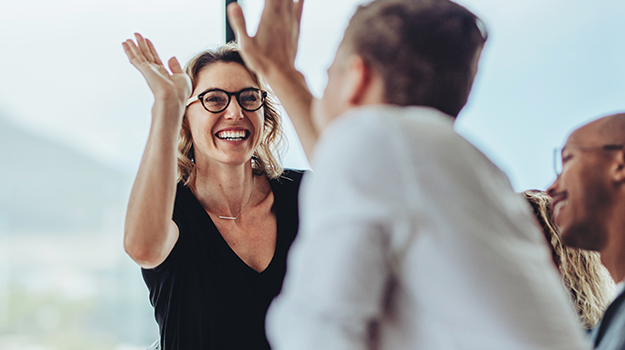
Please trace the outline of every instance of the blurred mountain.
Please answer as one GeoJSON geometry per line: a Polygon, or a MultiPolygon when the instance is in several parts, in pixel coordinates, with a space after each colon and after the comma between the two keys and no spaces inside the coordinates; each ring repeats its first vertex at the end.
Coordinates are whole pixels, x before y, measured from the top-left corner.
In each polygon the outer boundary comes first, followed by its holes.
{"type": "Polygon", "coordinates": [[[22,130],[0,115],[0,232],[4,229],[13,232],[47,232],[70,233],[98,232],[122,229],[123,217],[132,180],[128,176],[89,157],[69,147],[22,130]]]}

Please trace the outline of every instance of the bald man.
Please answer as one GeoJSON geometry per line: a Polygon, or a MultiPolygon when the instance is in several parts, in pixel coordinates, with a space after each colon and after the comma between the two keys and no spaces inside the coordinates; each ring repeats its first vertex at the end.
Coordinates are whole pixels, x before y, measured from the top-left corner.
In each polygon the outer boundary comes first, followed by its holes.
{"type": "Polygon", "coordinates": [[[549,195],[553,197],[554,219],[561,231],[562,240],[567,245],[600,252],[602,261],[618,285],[616,299],[608,308],[600,324],[592,330],[591,337],[596,350],[625,350],[625,260],[625,114],[617,114],[598,119],[575,130],[568,138],[561,152],[561,172],[548,190],[549,195]]]}

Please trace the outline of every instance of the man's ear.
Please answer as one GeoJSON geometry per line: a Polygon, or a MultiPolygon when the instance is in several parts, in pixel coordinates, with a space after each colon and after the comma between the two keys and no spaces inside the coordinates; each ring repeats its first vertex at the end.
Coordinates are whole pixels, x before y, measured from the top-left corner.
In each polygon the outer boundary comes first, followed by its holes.
{"type": "Polygon", "coordinates": [[[370,65],[359,55],[351,55],[348,59],[346,65],[346,70],[345,80],[343,86],[343,100],[348,102],[352,106],[359,106],[367,103],[369,98],[372,93],[373,83],[373,76],[374,74],[370,65]]]}
{"type": "Polygon", "coordinates": [[[621,150],[614,153],[617,153],[614,159],[615,160],[613,164],[612,171],[612,176],[614,181],[618,183],[625,183],[625,150],[621,150]]]}

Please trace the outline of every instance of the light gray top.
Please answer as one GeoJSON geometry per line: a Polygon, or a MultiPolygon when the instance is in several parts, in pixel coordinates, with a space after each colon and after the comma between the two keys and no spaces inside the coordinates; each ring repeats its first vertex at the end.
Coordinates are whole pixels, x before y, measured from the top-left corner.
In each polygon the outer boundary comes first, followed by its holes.
{"type": "Polygon", "coordinates": [[[452,118],[432,108],[377,106],[352,110],[334,121],[321,135],[312,161],[314,174],[304,179],[300,198],[301,220],[300,232],[290,252],[286,278],[282,291],[270,308],[267,320],[268,336],[273,349],[437,349],[511,350],[550,349],[574,350],[589,348],[552,260],[549,250],[526,201],[514,192],[507,177],[483,154],[454,131],[452,118]]]}

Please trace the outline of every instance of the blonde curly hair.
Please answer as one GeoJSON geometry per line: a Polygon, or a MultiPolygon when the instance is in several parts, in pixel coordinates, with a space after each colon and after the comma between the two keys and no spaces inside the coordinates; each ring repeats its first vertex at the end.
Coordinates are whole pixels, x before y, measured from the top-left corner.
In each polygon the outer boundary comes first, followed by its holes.
{"type": "MultiPolygon", "coordinates": [[[[198,75],[204,68],[218,62],[237,63],[243,66],[249,73],[260,89],[267,92],[267,97],[263,106],[264,116],[263,136],[251,159],[253,172],[257,175],[265,175],[271,179],[277,178],[284,172],[279,162],[284,138],[281,117],[277,109],[278,104],[263,79],[248,69],[241,57],[239,45],[233,43],[229,43],[216,49],[203,51],[197,54],[188,61],[184,68],[185,73],[190,77],[192,84],[192,90],[196,89],[198,75]]],[[[193,181],[195,176],[195,170],[193,141],[188,121],[185,114],[178,140],[177,181],[187,185],[193,181]]]]}
{"type": "Polygon", "coordinates": [[[591,329],[600,321],[605,310],[613,298],[615,291],[615,284],[605,267],[601,263],[599,253],[565,246],[561,242],[559,231],[552,220],[552,198],[543,191],[535,190],[529,190],[522,193],[530,203],[547,239],[550,244],[553,259],[562,277],[563,282],[568,291],[573,302],[581,322],[586,329],[591,329]]]}

